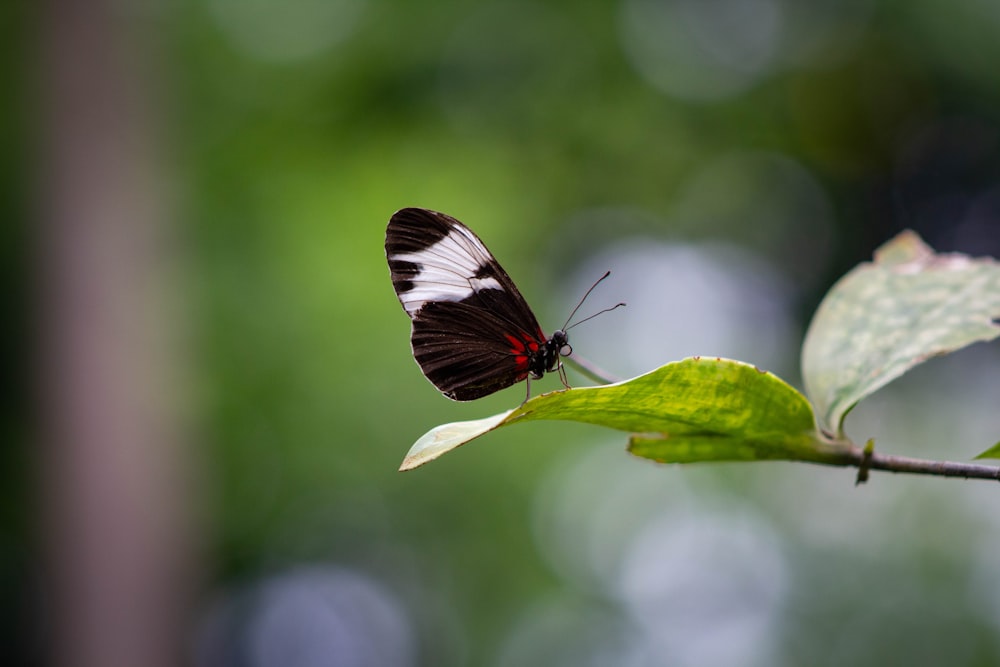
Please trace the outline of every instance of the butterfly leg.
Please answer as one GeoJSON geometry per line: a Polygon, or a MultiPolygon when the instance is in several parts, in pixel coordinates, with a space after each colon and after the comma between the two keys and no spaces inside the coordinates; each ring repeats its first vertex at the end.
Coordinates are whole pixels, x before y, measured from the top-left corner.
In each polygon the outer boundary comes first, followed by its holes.
{"type": "Polygon", "coordinates": [[[569,384],[564,364],[560,360],[558,364],[558,374],[560,379],[562,383],[567,390],[572,388],[569,384]]]}

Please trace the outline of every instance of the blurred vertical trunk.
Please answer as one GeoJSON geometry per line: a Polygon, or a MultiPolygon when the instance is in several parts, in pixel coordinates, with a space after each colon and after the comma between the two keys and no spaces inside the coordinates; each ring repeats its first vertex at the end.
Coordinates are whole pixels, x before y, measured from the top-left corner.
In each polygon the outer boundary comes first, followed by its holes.
{"type": "Polygon", "coordinates": [[[170,237],[155,156],[155,117],[150,95],[158,92],[150,81],[149,36],[130,11],[157,9],[140,2],[49,0],[40,6],[39,132],[42,142],[40,172],[37,180],[38,212],[39,396],[42,540],[44,552],[44,636],[50,664],[69,667],[154,667],[185,663],[184,622],[191,591],[191,533],[186,510],[192,494],[172,377],[177,361],[176,322],[172,311],[170,237]]]}

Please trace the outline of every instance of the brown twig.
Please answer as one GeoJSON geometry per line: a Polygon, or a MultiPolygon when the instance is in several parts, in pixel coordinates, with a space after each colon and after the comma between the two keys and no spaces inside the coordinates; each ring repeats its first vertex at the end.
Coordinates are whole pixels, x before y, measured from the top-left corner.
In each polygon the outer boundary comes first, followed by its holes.
{"type": "Polygon", "coordinates": [[[927,460],[900,456],[873,454],[870,461],[869,468],[874,469],[902,473],[922,474],[971,479],[989,479],[1000,481],[1000,466],[993,466],[969,463],[927,460]]]}
{"type": "Polygon", "coordinates": [[[848,449],[841,449],[838,453],[818,462],[823,464],[859,468],[856,484],[867,482],[869,470],[879,470],[896,473],[918,474],[969,479],[986,479],[1000,481],[1000,466],[987,465],[972,463],[930,460],[901,456],[879,454],[874,451],[874,441],[870,439],[864,448],[853,445],[848,449]]]}

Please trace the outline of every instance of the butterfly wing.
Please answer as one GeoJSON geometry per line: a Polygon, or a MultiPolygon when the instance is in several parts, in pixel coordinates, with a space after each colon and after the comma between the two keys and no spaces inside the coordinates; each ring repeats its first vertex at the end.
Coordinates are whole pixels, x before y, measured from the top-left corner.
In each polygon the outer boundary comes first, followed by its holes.
{"type": "Polygon", "coordinates": [[[473,400],[519,382],[528,376],[533,359],[546,340],[535,317],[513,282],[481,241],[469,228],[450,216],[425,209],[407,208],[394,213],[387,228],[386,251],[393,284],[402,306],[412,320],[411,342],[414,356],[425,375],[442,393],[455,400],[473,400]]]}

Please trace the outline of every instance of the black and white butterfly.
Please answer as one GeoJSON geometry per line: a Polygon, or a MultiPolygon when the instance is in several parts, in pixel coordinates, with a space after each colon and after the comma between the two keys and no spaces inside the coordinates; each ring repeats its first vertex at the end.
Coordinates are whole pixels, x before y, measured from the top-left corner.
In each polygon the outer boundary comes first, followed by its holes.
{"type": "Polygon", "coordinates": [[[393,214],[386,230],[386,253],[394,287],[401,304],[412,321],[411,343],[414,356],[426,377],[448,398],[460,401],[477,399],[527,379],[541,379],[546,372],[558,370],[565,385],[566,380],[560,357],[572,353],[565,327],[546,337],[532,311],[511,279],[476,234],[459,221],[445,214],[421,208],[405,208],[393,214]]]}

